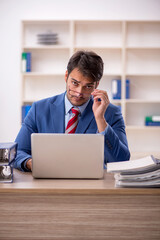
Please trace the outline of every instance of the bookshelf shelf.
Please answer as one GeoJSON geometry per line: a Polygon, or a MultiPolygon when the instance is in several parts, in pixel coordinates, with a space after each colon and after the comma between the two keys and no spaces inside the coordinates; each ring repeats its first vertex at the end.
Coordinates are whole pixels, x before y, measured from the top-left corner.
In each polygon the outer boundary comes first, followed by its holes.
{"type": "Polygon", "coordinates": [[[116,76],[120,76],[121,78],[121,73],[117,71],[118,72],[112,71],[114,72],[111,72],[107,71],[109,72],[104,72],[103,76],[105,77],[106,76],[110,77],[109,76],[111,77],[116,76]]]}
{"type": "Polygon", "coordinates": [[[158,126],[140,126],[128,125],[127,124],[126,129],[132,131],[132,130],[135,131],[140,131],[138,130],[143,131],[160,131],[160,127],[158,126]]]}
{"type": "Polygon", "coordinates": [[[136,50],[160,50],[160,45],[159,47],[149,46],[139,46],[135,47],[133,46],[129,46],[131,47],[126,47],[126,50],[131,50],[129,49],[133,50],[131,49],[136,50]]]}
{"type": "Polygon", "coordinates": [[[111,103],[116,104],[121,104],[122,102],[122,100],[117,100],[111,99],[111,103]]]}
{"type": "Polygon", "coordinates": [[[64,71],[63,73],[59,72],[57,72],[53,73],[55,72],[49,73],[45,72],[47,73],[43,72],[44,73],[38,72],[27,72],[29,73],[24,73],[22,74],[24,78],[25,77],[49,77],[60,76],[64,77],[64,71]]]}
{"type": "Polygon", "coordinates": [[[120,107],[125,121],[128,140],[131,152],[139,152],[143,153],[148,152],[158,152],[160,156],[160,127],[153,127],[145,126],[145,116],[156,115],[160,115],[160,21],[148,21],[88,20],[24,20],[22,23],[21,52],[31,52],[32,58],[32,72],[21,73],[22,83],[22,93],[21,104],[26,105],[43,98],[49,97],[65,91],[65,85],[64,76],[69,58],[74,52],[81,49],[94,51],[101,56],[104,62],[104,74],[98,88],[106,90],[112,103],[120,107]],[[37,34],[49,32],[57,33],[59,42],[55,45],[43,45],[37,43],[37,34]],[[112,93],[111,89],[112,79],[121,79],[121,94],[122,98],[116,100],[112,99],[112,93]],[[130,99],[125,99],[125,80],[130,79],[130,99]]]}
{"type": "Polygon", "coordinates": [[[111,46],[113,45],[107,46],[93,46],[87,45],[89,46],[77,46],[73,47],[76,49],[74,50],[82,49],[87,50],[85,49],[89,50],[92,49],[90,50],[95,49],[100,49],[104,50],[102,49],[109,50],[120,50],[123,48],[120,46],[111,46]]]}
{"type": "MultiPolygon", "coordinates": [[[[60,76],[64,77],[65,70],[62,72],[50,72],[52,73],[48,72],[30,72],[22,73],[22,76],[25,77],[32,76],[30,77],[45,76],[43,77],[47,76],[45,77],[50,76],[60,76]]],[[[105,73],[104,71],[103,77],[109,77],[114,78],[114,76],[118,76],[119,79],[121,75],[121,73],[119,72],[115,72],[105,73]]]]}
{"type": "Polygon", "coordinates": [[[148,73],[150,74],[142,73],[134,73],[130,72],[129,74],[127,71],[126,76],[130,77],[135,76],[139,77],[137,76],[149,76],[153,77],[151,76],[155,77],[158,76],[156,77],[160,77],[160,74],[154,73],[148,73]]]}
{"type": "Polygon", "coordinates": [[[30,105],[34,102],[40,100],[38,99],[23,99],[24,105],[30,104],[28,105],[30,105]]]}
{"type": "Polygon", "coordinates": [[[60,45],[56,45],[54,46],[25,46],[23,47],[24,51],[27,50],[51,50],[54,49],[52,50],[57,49],[63,49],[61,50],[66,49],[70,49],[70,46],[60,45]]]}
{"type": "Polygon", "coordinates": [[[156,103],[160,103],[160,99],[155,100],[149,99],[127,99],[125,100],[126,104],[133,103],[137,104],[138,103],[145,103],[143,104],[154,103],[152,104],[156,103]]]}

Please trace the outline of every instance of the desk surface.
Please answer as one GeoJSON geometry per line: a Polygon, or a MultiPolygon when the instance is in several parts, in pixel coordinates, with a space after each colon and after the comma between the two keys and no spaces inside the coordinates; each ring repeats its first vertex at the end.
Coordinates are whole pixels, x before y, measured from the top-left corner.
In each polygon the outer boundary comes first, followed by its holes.
{"type": "Polygon", "coordinates": [[[13,183],[0,183],[0,193],[14,193],[18,192],[27,193],[41,193],[64,194],[112,194],[116,195],[121,194],[125,194],[136,195],[134,194],[142,195],[146,194],[147,195],[153,194],[160,195],[160,188],[115,188],[114,185],[115,183],[113,174],[104,172],[104,178],[102,179],[65,179],[34,179],[31,173],[27,173],[21,172],[15,169],[14,170],[14,179],[13,183]]]}

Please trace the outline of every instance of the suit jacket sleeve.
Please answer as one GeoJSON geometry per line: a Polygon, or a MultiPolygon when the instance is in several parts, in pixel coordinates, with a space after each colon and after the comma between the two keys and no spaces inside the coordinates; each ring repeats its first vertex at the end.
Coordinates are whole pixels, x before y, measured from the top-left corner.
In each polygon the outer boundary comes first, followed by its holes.
{"type": "Polygon", "coordinates": [[[14,167],[20,169],[18,170],[24,171],[24,167],[23,169],[22,164],[26,159],[32,158],[31,153],[31,134],[37,132],[37,128],[35,122],[35,118],[36,106],[34,102],[27,116],[24,121],[15,141],[16,142],[18,143],[18,147],[17,154],[16,158],[14,162],[14,167]]]}
{"type": "Polygon", "coordinates": [[[108,112],[106,112],[106,115],[105,115],[108,126],[104,132],[102,134],[104,135],[105,147],[105,163],[109,162],[122,161],[129,160],[130,158],[130,153],[129,151],[127,139],[125,131],[125,126],[123,118],[121,113],[118,107],[112,105],[113,108],[111,112],[113,114],[108,116],[108,112]]]}

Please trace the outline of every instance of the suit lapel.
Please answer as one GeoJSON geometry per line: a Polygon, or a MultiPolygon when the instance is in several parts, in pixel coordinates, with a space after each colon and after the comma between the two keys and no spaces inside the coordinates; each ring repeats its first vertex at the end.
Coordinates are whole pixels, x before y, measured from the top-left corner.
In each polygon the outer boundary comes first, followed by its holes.
{"type": "Polygon", "coordinates": [[[75,133],[85,133],[85,132],[93,118],[94,118],[94,115],[92,109],[93,102],[92,99],[91,99],[83,113],[80,119],[75,133]]]}
{"type": "Polygon", "coordinates": [[[64,133],[65,127],[64,128],[65,118],[65,113],[64,98],[65,94],[62,94],[58,96],[55,102],[51,103],[50,106],[51,115],[53,124],[53,131],[56,133],[64,133]]]}

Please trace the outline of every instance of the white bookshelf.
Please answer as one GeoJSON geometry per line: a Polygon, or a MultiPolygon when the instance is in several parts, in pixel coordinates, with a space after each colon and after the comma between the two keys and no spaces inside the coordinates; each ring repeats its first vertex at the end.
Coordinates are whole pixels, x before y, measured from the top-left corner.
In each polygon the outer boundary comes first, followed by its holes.
{"type": "Polygon", "coordinates": [[[64,76],[69,58],[76,51],[81,49],[86,50],[92,50],[101,56],[104,62],[104,75],[100,83],[99,88],[106,90],[112,103],[121,106],[122,112],[126,125],[126,130],[130,149],[133,154],[140,153],[140,155],[153,153],[160,155],[160,127],[144,127],[144,120],[146,115],[160,115],[160,21],[128,21],[88,20],[57,20],[49,21],[27,20],[22,22],[22,41],[21,52],[31,52],[32,56],[32,71],[28,73],[22,73],[22,97],[21,101],[22,105],[29,104],[37,100],[59,94],[65,90],[65,85],[64,76]],[[49,46],[37,44],[36,34],[41,33],[45,33],[49,31],[56,32],[59,38],[58,44],[49,46]],[[111,85],[112,79],[121,79],[122,83],[122,100],[111,100],[111,85]],[[130,78],[130,99],[125,99],[125,80],[130,78]]]}

